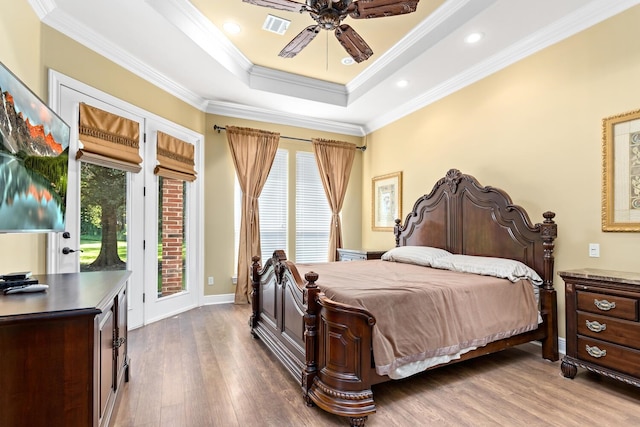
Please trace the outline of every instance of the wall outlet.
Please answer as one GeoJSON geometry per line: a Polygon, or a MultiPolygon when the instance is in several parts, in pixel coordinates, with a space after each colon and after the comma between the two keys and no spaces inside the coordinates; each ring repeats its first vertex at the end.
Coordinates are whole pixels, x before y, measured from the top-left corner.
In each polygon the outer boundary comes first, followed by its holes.
{"type": "Polygon", "coordinates": [[[209,276],[208,279],[208,285],[214,285],[214,278],[213,276],[209,276]]]}
{"type": "Polygon", "coordinates": [[[600,255],[600,248],[599,244],[595,243],[590,243],[589,246],[589,257],[599,257],[600,255]]]}

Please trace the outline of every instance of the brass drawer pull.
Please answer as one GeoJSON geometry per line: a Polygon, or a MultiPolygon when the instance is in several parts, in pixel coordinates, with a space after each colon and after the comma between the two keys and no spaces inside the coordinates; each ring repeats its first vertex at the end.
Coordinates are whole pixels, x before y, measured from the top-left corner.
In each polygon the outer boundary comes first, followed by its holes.
{"type": "Polygon", "coordinates": [[[586,350],[589,355],[595,358],[600,358],[606,356],[606,350],[602,350],[595,346],[592,347],[588,345],[586,345],[586,350]]]}
{"type": "Polygon", "coordinates": [[[594,303],[598,309],[602,310],[603,311],[608,311],[615,308],[616,307],[616,303],[614,302],[610,302],[606,300],[602,300],[594,299],[594,303]]]}
{"type": "Polygon", "coordinates": [[[598,333],[606,330],[606,324],[601,324],[597,321],[592,321],[586,320],[586,325],[587,327],[590,331],[598,333]]]}

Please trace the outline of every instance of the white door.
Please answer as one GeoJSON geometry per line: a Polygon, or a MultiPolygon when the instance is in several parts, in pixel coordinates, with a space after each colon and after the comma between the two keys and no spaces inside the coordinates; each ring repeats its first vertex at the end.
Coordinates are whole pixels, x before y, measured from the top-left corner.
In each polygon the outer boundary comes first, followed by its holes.
{"type": "Polygon", "coordinates": [[[128,282],[129,327],[134,328],[191,308],[200,303],[198,296],[202,293],[202,275],[201,237],[194,232],[202,219],[199,213],[200,186],[190,183],[184,186],[185,212],[183,239],[188,245],[183,247],[184,269],[177,273],[184,284],[180,290],[161,288],[162,280],[174,272],[162,274],[158,269],[159,262],[173,255],[164,256],[158,249],[162,247],[163,238],[157,234],[163,227],[158,211],[162,199],[158,197],[161,180],[152,173],[155,166],[155,135],[158,129],[175,137],[200,145],[200,135],[192,133],[102,92],[55,72],[50,72],[50,105],[71,126],[70,157],[65,233],[53,233],[49,235],[47,268],[49,273],[56,273],[125,268],[133,272],[128,282]],[[138,122],[140,126],[142,172],[132,173],[74,161],[79,144],[77,127],[79,106],[81,102],[138,122]],[[106,210],[111,210],[110,221],[103,218],[106,210]],[[147,144],[143,141],[145,132],[147,144]],[[112,238],[105,238],[106,233],[112,238]]]}
{"type": "MultiPolygon", "coordinates": [[[[197,254],[203,253],[199,249],[201,238],[197,232],[199,228],[198,201],[201,197],[198,193],[199,186],[195,183],[160,177],[154,174],[154,168],[146,167],[145,172],[146,179],[145,214],[145,225],[154,224],[145,228],[145,266],[145,318],[147,323],[196,307],[199,303],[199,296],[202,292],[200,285],[202,278],[198,273],[200,262],[197,254]]],[[[146,127],[147,143],[145,149],[145,159],[156,159],[157,133],[159,131],[188,143],[200,146],[200,137],[176,126],[149,120],[146,127]]]]}

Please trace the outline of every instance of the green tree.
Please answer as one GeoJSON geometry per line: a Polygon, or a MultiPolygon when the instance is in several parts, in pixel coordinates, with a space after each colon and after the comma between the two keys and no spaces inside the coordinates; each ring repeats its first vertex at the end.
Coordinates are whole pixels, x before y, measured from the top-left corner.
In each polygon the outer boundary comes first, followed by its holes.
{"type": "MultiPolygon", "coordinates": [[[[125,208],[126,198],[126,176],[124,171],[82,163],[81,200],[82,206],[87,207],[86,212],[100,212],[101,246],[99,256],[85,269],[92,270],[111,270],[124,269],[127,265],[118,255],[118,235],[123,233],[123,222],[118,220],[125,208]]],[[[92,221],[88,217],[82,220],[92,221]]]]}

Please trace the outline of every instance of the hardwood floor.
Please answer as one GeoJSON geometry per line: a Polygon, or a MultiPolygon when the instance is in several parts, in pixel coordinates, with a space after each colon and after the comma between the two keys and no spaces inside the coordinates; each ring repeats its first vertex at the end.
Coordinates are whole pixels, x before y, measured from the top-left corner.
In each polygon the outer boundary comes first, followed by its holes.
{"type": "MultiPolygon", "coordinates": [[[[346,419],[328,414],[316,407],[307,407],[303,402],[299,386],[259,340],[252,339],[248,327],[249,307],[228,304],[201,307],[129,332],[129,353],[132,361],[129,382],[124,385],[111,426],[125,427],[136,426],[196,427],[219,426],[348,426],[346,419]]],[[[574,380],[563,378],[558,362],[552,363],[541,359],[538,346],[528,344],[496,354],[446,367],[407,379],[373,386],[378,412],[370,417],[365,425],[373,427],[410,426],[603,426],[625,426],[640,425],[640,389],[589,373],[581,369],[574,380]]]]}

